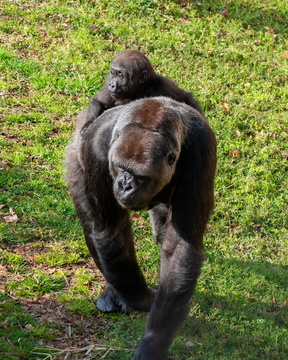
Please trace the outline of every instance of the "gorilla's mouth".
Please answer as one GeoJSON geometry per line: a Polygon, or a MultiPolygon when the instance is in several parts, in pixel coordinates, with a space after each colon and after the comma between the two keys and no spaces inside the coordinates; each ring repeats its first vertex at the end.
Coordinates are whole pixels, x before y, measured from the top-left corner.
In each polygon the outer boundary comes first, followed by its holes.
{"type": "Polygon", "coordinates": [[[115,99],[120,99],[124,97],[126,95],[122,92],[110,92],[110,95],[115,99]]]}
{"type": "Polygon", "coordinates": [[[114,98],[115,98],[119,97],[117,93],[115,92],[110,92],[110,95],[114,98]]]}
{"type": "Polygon", "coordinates": [[[122,199],[118,197],[117,200],[121,207],[123,207],[123,208],[135,211],[144,210],[148,210],[149,208],[149,203],[147,203],[147,201],[140,203],[132,199],[127,200],[123,199],[122,199]]]}

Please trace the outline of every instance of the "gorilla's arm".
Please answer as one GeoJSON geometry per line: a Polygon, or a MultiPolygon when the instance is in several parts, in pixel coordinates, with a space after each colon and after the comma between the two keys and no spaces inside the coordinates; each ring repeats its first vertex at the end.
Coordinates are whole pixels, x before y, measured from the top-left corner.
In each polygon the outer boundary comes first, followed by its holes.
{"type": "Polygon", "coordinates": [[[86,120],[83,125],[81,132],[82,136],[88,129],[92,124],[97,117],[98,117],[106,110],[113,107],[115,103],[115,101],[110,94],[109,90],[108,89],[108,79],[107,79],[103,86],[103,87],[92,99],[89,104],[89,105],[86,116],[86,120]]]}
{"type": "Polygon", "coordinates": [[[111,134],[117,118],[117,113],[121,112],[121,106],[109,110],[99,117],[99,121],[93,123],[93,130],[81,136],[79,131],[86,118],[86,111],[82,112],[77,120],[75,135],[67,150],[67,183],[81,223],[88,248],[97,266],[107,280],[107,284],[97,303],[97,307],[104,312],[115,312],[119,311],[126,312],[131,307],[140,311],[149,311],[155,295],[147,286],[136,259],[130,221],[128,211],[118,205],[112,191],[112,181],[109,171],[107,158],[110,145],[111,134]],[[119,294],[126,294],[125,298],[119,294]]]}
{"type": "MultiPolygon", "coordinates": [[[[89,138],[85,143],[88,153],[84,147],[84,154],[88,157],[84,160],[90,170],[86,175],[86,189],[88,200],[91,205],[90,211],[94,214],[93,227],[92,232],[86,237],[86,241],[89,248],[95,249],[100,263],[100,269],[104,276],[108,284],[103,292],[97,302],[97,307],[104,312],[119,311],[126,312],[129,307],[141,311],[149,311],[154,297],[153,294],[147,286],[144,278],[136,259],[130,220],[129,215],[127,210],[120,207],[116,201],[112,191],[112,184],[107,186],[111,180],[109,173],[108,164],[103,156],[104,161],[102,162],[98,155],[90,153],[89,138]],[[92,166],[94,170],[91,171],[92,166]]],[[[93,142],[97,140],[93,138],[93,142]]],[[[95,146],[94,142],[91,146],[95,146]]]]}

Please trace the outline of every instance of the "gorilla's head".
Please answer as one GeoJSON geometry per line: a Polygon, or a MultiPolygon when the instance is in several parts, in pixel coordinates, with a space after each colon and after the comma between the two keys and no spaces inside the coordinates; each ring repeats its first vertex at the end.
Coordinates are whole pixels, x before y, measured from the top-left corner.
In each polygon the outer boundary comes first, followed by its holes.
{"type": "Polygon", "coordinates": [[[119,203],[125,208],[137,210],[149,208],[150,201],[170,182],[175,170],[177,157],[178,155],[168,138],[164,138],[161,134],[141,127],[138,124],[132,123],[127,125],[114,135],[109,154],[110,170],[114,183],[113,188],[114,194],[119,203]]]}
{"type": "Polygon", "coordinates": [[[113,188],[114,194],[119,203],[125,208],[137,210],[150,208],[153,202],[153,198],[170,182],[175,171],[177,162],[181,151],[181,145],[183,141],[183,128],[176,119],[174,111],[163,109],[163,105],[158,101],[153,101],[150,99],[147,103],[147,110],[145,100],[141,101],[141,111],[137,101],[128,105],[119,117],[113,131],[109,156],[109,164],[110,170],[113,180],[113,188]],[[148,117],[148,113],[153,115],[148,117]]]}
{"type": "Polygon", "coordinates": [[[108,87],[110,94],[113,98],[122,100],[127,99],[134,99],[138,97],[137,94],[139,90],[147,87],[150,79],[154,74],[154,71],[150,62],[144,54],[137,50],[126,50],[116,55],[111,64],[108,87]]]}

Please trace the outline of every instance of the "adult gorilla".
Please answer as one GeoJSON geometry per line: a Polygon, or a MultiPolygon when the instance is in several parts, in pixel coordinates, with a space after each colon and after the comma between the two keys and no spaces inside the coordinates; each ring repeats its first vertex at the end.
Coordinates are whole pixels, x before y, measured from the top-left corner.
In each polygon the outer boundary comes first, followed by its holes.
{"type": "Polygon", "coordinates": [[[103,87],[91,101],[88,110],[86,123],[82,130],[83,134],[96,118],[106,110],[115,106],[126,104],[133,100],[147,97],[164,96],[168,97],[180,102],[183,102],[191,106],[203,114],[201,107],[197,101],[193,98],[192,94],[185,91],[180,88],[172,81],[160,75],[155,73],[149,60],[144,54],[137,50],[128,50],[118,53],[112,61],[110,68],[110,73],[103,87]]]}
{"type": "Polygon", "coordinates": [[[111,109],[103,113],[84,135],[80,137],[80,130],[86,119],[86,112],[80,114],[74,138],[68,149],[67,156],[67,179],[71,195],[83,228],[88,247],[97,265],[107,280],[107,284],[96,305],[102,312],[119,311],[126,311],[130,308],[142,311],[150,311],[145,333],[134,355],[133,360],[167,360],[169,346],[176,331],[188,313],[189,303],[202,265],[203,235],[208,218],[213,206],[213,186],[216,161],[216,143],[213,131],[201,115],[194,109],[186,105],[164,97],[137,100],[126,105],[111,109]],[[158,288],[153,292],[147,285],[136,260],[129,215],[129,210],[145,209],[150,211],[154,238],[161,243],[161,262],[158,288]]]}

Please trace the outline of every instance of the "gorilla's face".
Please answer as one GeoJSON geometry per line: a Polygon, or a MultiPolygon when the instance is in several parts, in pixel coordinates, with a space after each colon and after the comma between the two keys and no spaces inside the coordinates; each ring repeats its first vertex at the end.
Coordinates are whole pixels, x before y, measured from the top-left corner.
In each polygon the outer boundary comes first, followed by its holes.
{"type": "Polygon", "coordinates": [[[150,63],[146,56],[140,52],[136,50],[127,50],[118,54],[113,60],[111,64],[110,71],[108,86],[109,91],[111,96],[116,100],[126,100],[138,98],[137,94],[138,88],[145,86],[146,86],[148,78],[153,75],[154,72],[150,63]]]}
{"type": "Polygon", "coordinates": [[[178,151],[174,151],[169,138],[165,138],[159,133],[140,127],[135,124],[127,125],[119,131],[114,133],[111,147],[109,153],[109,160],[110,172],[113,178],[113,188],[114,194],[120,205],[126,208],[135,210],[146,209],[150,207],[151,201],[170,181],[175,171],[178,155],[178,151]]]}
{"type": "Polygon", "coordinates": [[[116,67],[116,66],[110,68],[110,79],[108,85],[108,90],[110,91],[110,95],[115,99],[118,99],[129,98],[130,92],[134,89],[130,89],[132,88],[132,82],[129,78],[129,74],[124,68],[116,67]]]}

